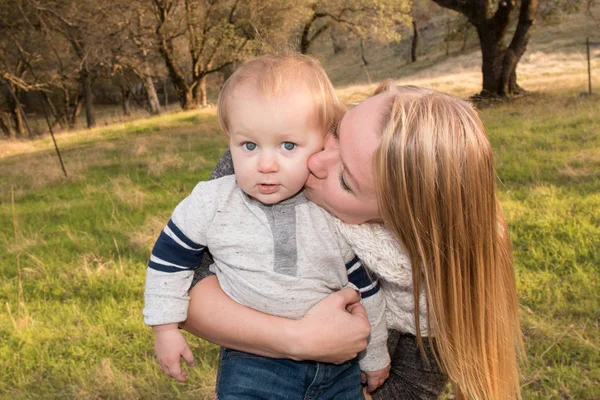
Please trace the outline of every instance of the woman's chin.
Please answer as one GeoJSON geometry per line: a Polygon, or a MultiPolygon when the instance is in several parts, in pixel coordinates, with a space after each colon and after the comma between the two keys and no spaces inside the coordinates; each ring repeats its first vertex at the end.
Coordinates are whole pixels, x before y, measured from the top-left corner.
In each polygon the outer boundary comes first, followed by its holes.
{"type": "Polygon", "coordinates": [[[305,185],[304,190],[304,194],[308,200],[316,204],[327,211],[331,214],[335,216],[335,214],[328,208],[326,203],[324,203],[315,190],[305,185]]]}

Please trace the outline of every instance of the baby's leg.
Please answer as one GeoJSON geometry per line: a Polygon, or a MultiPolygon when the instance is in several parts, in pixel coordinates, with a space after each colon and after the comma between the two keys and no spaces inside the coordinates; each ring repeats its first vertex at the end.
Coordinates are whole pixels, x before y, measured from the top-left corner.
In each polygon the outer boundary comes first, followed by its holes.
{"type": "Polygon", "coordinates": [[[323,363],[317,363],[317,371],[313,381],[305,395],[304,399],[335,400],[360,400],[364,399],[361,382],[360,369],[357,358],[339,365],[323,363]]]}
{"type": "Polygon", "coordinates": [[[299,400],[304,400],[304,393],[311,383],[315,375],[316,362],[300,362],[284,359],[275,359],[223,348],[221,351],[219,367],[217,378],[216,396],[218,400],[282,399],[299,400]]]}

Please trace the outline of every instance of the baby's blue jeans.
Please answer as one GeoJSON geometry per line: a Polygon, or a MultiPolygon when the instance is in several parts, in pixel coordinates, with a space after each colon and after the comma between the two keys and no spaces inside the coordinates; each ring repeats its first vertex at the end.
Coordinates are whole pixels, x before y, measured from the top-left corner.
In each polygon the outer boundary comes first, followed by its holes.
{"type": "Polygon", "coordinates": [[[324,400],[328,399],[343,400],[364,400],[362,390],[359,365],[356,359],[344,363],[340,365],[307,361],[297,361],[264,357],[248,353],[222,348],[220,357],[219,370],[217,377],[217,400],[256,400],[260,399],[269,400],[324,400]]]}

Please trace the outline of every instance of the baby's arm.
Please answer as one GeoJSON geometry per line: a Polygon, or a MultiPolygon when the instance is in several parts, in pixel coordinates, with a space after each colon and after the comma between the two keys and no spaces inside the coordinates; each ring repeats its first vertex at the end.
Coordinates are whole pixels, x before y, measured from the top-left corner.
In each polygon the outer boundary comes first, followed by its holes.
{"type": "Polygon", "coordinates": [[[180,381],[185,381],[187,373],[181,370],[180,363],[181,357],[192,367],[195,360],[188,345],[177,325],[186,319],[189,301],[188,291],[193,275],[193,269],[199,265],[201,256],[205,248],[198,240],[198,235],[191,235],[192,227],[202,226],[202,218],[196,215],[201,203],[196,189],[191,195],[178,205],[166,227],[164,228],[154,246],[148,266],[146,279],[144,317],[145,323],[153,328],[156,338],[154,347],[158,362],[165,373],[180,381]]]}
{"type": "Polygon", "coordinates": [[[349,282],[356,286],[360,292],[362,298],[361,302],[366,309],[368,318],[372,328],[367,348],[359,357],[361,369],[366,376],[366,382],[368,386],[368,391],[373,391],[382,384],[387,378],[389,374],[390,362],[390,356],[387,347],[387,341],[388,333],[385,318],[385,302],[381,292],[379,282],[370,275],[358,257],[354,257],[351,261],[346,264],[349,282]]]}

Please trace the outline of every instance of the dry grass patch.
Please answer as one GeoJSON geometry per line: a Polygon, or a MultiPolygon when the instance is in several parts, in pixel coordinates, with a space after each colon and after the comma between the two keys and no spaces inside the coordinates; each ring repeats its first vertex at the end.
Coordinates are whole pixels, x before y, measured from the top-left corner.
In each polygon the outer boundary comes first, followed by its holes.
{"type": "Polygon", "coordinates": [[[118,369],[112,364],[110,359],[106,358],[96,365],[92,370],[88,376],[81,378],[81,387],[75,390],[75,397],[82,399],[109,399],[116,398],[125,400],[132,399],[140,399],[141,397],[135,386],[136,381],[136,377],[118,369]]]}
{"type": "Polygon", "coordinates": [[[594,149],[587,150],[582,150],[569,158],[562,168],[558,171],[560,175],[573,178],[584,178],[595,177],[600,178],[600,153],[594,149]]]}
{"type": "Polygon", "coordinates": [[[168,214],[163,214],[165,215],[150,216],[138,230],[130,233],[128,236],[129,242],[134,248],[143,250],[150,251],[152,246],[168,220],[169,216],[168,214]]]}
{"type": "Polygon", "coordinates": [[[148,165],[148,172],[150,175],[157,176],[163,173],[165,170],[179,168],[183,166],[184,162],[183,158],[179,154],[175,153],[167,152],[159,154],[155,160],[147,159],[148,165]]]}
{"type": "Polygon", "coordinates": [[[140,187],[134,184],[129,176],[124,175],[111,179],[107,186],[108,190],[116,197],[118,201],[132,207],[141,207],[146,200],[147,196],[141,189],[140,187]]]}

